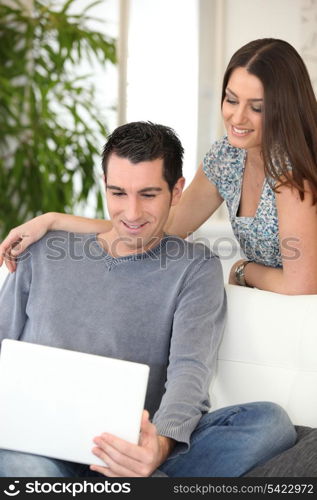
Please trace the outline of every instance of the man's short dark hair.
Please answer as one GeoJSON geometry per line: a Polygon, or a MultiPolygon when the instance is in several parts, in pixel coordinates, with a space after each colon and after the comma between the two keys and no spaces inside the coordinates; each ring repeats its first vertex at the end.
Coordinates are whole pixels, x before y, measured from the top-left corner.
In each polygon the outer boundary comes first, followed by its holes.
{"type": "Polygon", "coordinates": [[[114,153],[121,158],[125,158],[134,164],[145,161],[150,161],[161,158],[163,161],[163,176],[167,183],[171,192],[177,181],[182,175],[182,167],[184,150],[181,143],[174,130],[168,127],[150,122],[139,121],[125,124],[116,128],[108,138],[103,150],[102,157],[102,165],[105,177],[107,179],[107,168],[110,155],[114,153]]]}

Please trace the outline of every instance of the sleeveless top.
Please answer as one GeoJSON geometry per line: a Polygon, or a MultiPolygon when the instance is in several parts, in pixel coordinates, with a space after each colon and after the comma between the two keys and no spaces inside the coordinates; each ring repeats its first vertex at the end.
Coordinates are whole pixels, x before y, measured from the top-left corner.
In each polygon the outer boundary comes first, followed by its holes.
{"type": "Polygon", "coordinates": [[[221,140],[215,142],[203,159],[203,169],[207,177],[217,188],[220,195],[226,203],[229,212],[229,216],[233,231],[247,259],[271,267],[282,267],[282,261],[280,249],[277,211],[275,194],[272,188],[274,182],[273,179],[265,178],[262,188],[260,200],[254,217],[241,217],[237,216],[240,203],[242,182],[246,159],[246,150],[234,147],[229,142],[225,135],[221,140]]]}

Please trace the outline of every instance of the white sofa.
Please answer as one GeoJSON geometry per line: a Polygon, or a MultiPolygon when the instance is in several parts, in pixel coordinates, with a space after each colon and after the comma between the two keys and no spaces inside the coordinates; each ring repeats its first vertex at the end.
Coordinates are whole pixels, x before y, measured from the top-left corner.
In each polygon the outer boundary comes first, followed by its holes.
{"type": "Polygon", "coordinates": [[[217,374],[211,386],[211,399],[214,408],[244,402],[264,400],[278,403],[287,411],[294,424],[306,426],[317,427],[317,295],[289,296],[226,284],[228,307],[228,320],[219,353],[217,374]]]}
{"type": "MultiPolygon", "coordinates": [[[[217,374],[210,391],[213,408],[244,402],[266,400],[278,403],[287,411],[295,424],[317,427],[317,295],[289,296],[249,288],[226,285],[228,305],[228,321],[219,353],[217,374]]],[[[227,282],[231,267],[239,258],[245,258],[232,231],[229,220],[217,219],[213,217],[195,232],[195,240],[203,242],[220,256],[225,282],[227,282]]]]}
{"type": "Polygon", "coordinates": [[[277,403],[285,409],[296,427],[298,439],[295,445],[278,456],[248,472],[246,476],[261,477],[317,477],[317,330],[316,326],[317,312],[317,295],[303,296],[287,296],[259,290],[230,285],[226,285],[228,305],[228,318],[218,357],[217,373],[210,387],[212,409],[234,404],[255,401],[269,401],[277,403]]]}

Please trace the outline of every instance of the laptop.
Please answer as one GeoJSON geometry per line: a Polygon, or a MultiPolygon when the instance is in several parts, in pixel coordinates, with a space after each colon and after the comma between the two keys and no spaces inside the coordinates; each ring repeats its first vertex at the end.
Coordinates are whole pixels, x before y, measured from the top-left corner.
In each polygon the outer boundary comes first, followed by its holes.
{"type": "Polygon", "coordinates": [[[4,339],[1,344],[0,365],[0,448],[35,454],[85,464],[101,464],[105,467],[105,463],[91,452],[94,445],[93,438],[104,432],[108,432],[133,443],[138,443],[142,413],[144,405],[150,367],[144,364],[52,347],[8,339],[4,339]]]}

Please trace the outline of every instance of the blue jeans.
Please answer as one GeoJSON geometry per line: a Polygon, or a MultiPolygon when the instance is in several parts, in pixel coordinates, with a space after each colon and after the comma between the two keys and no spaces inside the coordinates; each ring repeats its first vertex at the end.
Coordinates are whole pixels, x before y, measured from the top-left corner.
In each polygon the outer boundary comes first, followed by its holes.
{"type": "Polygon", "coordinates": [[[271,458],[294,445],[296,440],[296,431],[287,414],[280,406],[267,402],[257,402],[226,407],[204,415],[199,422],[191,437],[189,451],[170,458],[160,467],[160,471],[171,477],[237,477],[242,476],[256,466],[262,464],[271,458]]]}
{"type": "MultiPolygon", "coordinates": [[[[272,403],[258,402],[226,407],[204,415],[201,419],[192,435],[189,450],[184,452],[183,446],[179,445],[179,454],[177,447],[171,457],[161,465],[160,472],[171,477],[238,477],[292,446],[296,440],[296,432],[288,416],[282,408],[272,403]]],[[[0,477],[97,477],[102,475],[90,471],[88,466],[81,464],[53,459],[40,456],[4,450],[0,450],[0,477]]]]}

